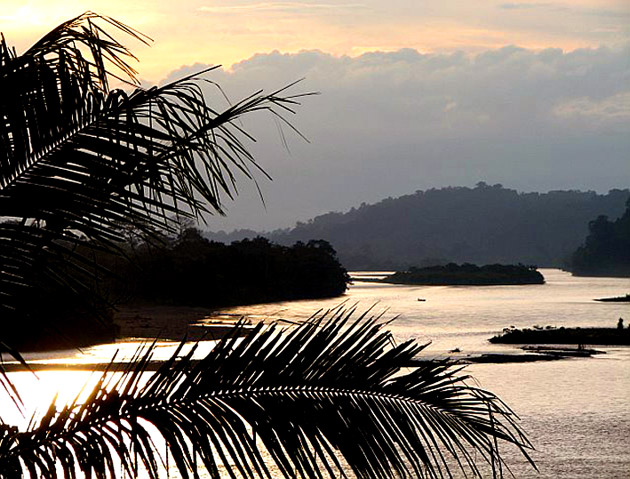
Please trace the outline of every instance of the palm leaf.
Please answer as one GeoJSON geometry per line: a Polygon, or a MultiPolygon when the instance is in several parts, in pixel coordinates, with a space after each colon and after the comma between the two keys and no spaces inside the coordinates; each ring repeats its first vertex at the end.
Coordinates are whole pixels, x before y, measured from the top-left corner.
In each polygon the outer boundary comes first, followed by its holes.
{"type": "Polygon", "coordinates": [[[245,146],[252,139],[237,122],[244,116],[262,110],[280,118],[298,104],[299,95],[293,97],[282,90],[268,94],[259,92],[218,112],[207,104],[198,83],[198,75],[193,75],[163,86],[129,92],[109,89],[109,76],[137,83],[135,70],[127,63],[134,57],[124,45],[105,32],[98,22],[141,41],[147,41],[145,36],[110,18],[88,12],[57,27],[20,56],[8,48],[3,37],[0,43],[0,88],[4,93],[0,99],[0,216],[14,221],[0,225],[0,313],[5,321],[21,321],[18,297],[27,296],[35,271],[72,292],[79,301],[90,297],[88,258],[77,245],[116,250],[124,239],[122,232],[126,224],[135,228],[144,236],[173,229],[173,218],[198,218],[205,213],[223,213],[222,203],[236,194],[236,175],[239,171],[244,178],[254,179],[251,168],[259,168],[245,146]],[[69,262],[74,265],[60,275],[58,265],[69,262]]]}
{"type": "Polygon", "coordinates": [[[71,477],[79,470],[94,477],[115,477],[121,469],[134,478],[141,467],[152,477],[160,477],[163,457],[155,444],[160,436],[168,445],[168,453],[183,477],[196,476],[197,466],[203,464],[211,477],[273,477],[265,457],[270,457],[283,477],[315,478],[336,477],[350,470],[359,478],[422,477],[449,477],[457,468],[477,478],[489,472],[478,465],[485,461],[490,467],[501,461],[496,441],[514,446],[528,459],[527,449],[531,447],[517,425],[514,413],[491,393],[467,385],[459,369],[444,361],[427,361],[412,369],[406,368],[424,346],[411,341],[395,346],[390,333],[383,330],[376,318],[351,319],[352,311],[340,310],[319,315],[298,327],[284,330],[276,325],[259,325],[243,339],[237,338],[239,331],[220,341],[204,359],[193,360],[194,349],[180,358],[181,348],[147,380],[145,372],[154,348],[139,356],[120,377],[105,373],[83,404],[76,402],[58,409],[53,403],[36,428],[5,435],[0,444],[0,475],[17,475],[27,470],[39,477],[71,477]]]}

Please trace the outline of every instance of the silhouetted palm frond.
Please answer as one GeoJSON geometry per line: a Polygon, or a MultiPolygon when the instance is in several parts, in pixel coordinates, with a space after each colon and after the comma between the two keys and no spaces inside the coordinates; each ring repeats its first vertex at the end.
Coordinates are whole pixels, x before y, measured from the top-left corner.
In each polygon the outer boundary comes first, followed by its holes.
{"type": "Polygon", "coordinates": [[[115,249],[123,238],[121,226],[131,225],[144,234],[171,228],[173,217],[198,217],[205,212],[223,213],[222,202],[236,193],[236,173],[252,179],[251,167],[258,167],[244,144],[252,138],[235,122],[245,115],[262,110],[278,116],[291,111],[299,96],[287,95],[284,89],[270,94],[257,93],[221,111],[207,105],[195,74],[163,86],[148,89],[138,88],[131,92],[109,89],[110,75],[137,84],[135,71],[127,62],[133,58],[130,51],[98,25],[99,23],[146,43],[146,37],[113,19],[88,12],[60,25],[20,56],[8,48],[3,37],[0,46],[0,218],[14,220],[0,224],[0,313],[3,321],[17,321],[20,309],[18,298],[33,281],[33,270],[83,297],[90,294],[85,282],[90,260],[77,250],[77,243],[87,243],[96,248],[115,249]],[[61,275],[57,265],[67,263],[69,257],[74,264],[61,275]]]}
{"type": "Polygon", "coordinates": [[[411,359],[425,347],[411,341],[393,347],[391,334],[381,329],[376,318],[351,320],[352,310],[320,314],[297,328],[259,325],[243,339],[234,334],[220,341],[204,359],[193,361],[194,349],[179,359],[177,353],[146,380],[152,347],[120,376],[105,374],[82,405],[76,402],[57,410],[53,403],[35,428],[25,432],[6,429],[0,441],[0,475],[17,478],[25,470],[38,477],[72,477],[78,469],[97,478],[115,476],[122,471],[134,478],[143,467],[151,478],[162,475],[164,454],[157,445],[160,437],[166,441],[168,452],[183,477],[195,476],[202,463],[212,477],[310,478],[341,477],[352,471],[358,478],[421,477],[445,477],[459,469],[477,478],[489,473],[479,463],[498,464],[498,442],[512,444],[529,459],[526,451],[530,446],[517,425],[514,414],[495,395],[466,384],[458,369],[443,361],[425,361],[408,370],[411,359]],[[271,463],[279,472],[271,473],[271,463]]]}

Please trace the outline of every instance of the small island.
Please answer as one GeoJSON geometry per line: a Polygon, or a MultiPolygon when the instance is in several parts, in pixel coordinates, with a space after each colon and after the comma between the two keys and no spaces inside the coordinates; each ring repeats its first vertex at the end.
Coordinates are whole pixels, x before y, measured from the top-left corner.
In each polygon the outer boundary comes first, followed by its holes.
{"type": "Polygon", "coordinates": [[[536,326],[532,328],[519,329],[515,328],[505,328],[502,333],[489,339],[490,343],[513,344],[566,344],[583,345],[587,344],[592,345],[630,345],[630,329],[623,327],[623,321],[621,320],[621,327],[595,328],[582,328],[578,327],[574,328],[556,327],[548,326],[544,328],[536,326]]]}
{"type": "Polygon", "coordinates": [[[595,301],[602,302],[630,302],[630,294],[626,294],[625,296],[613,297],[609,297],[605,298],[595,299],[595,301]]]}
{"type": "Polygon", "coordinates": [[[481,286],[494,285],[511,285],[544,284],[545,280],[542,274],[537,270],[535,266],[494,264],[482,266],[466,263],[460,265],[452,263],[441,266],[433,266],[420,268],[412,267],[405,271],[399,271],[380,280],[382,282],[395,284],[418,285],[477,285],[481,286]]]}

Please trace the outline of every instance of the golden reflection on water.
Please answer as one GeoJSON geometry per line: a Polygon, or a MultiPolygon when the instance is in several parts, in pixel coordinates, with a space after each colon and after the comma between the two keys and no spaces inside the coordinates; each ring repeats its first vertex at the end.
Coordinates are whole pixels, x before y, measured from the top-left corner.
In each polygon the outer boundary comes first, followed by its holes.
{"type": "MultiPolygon", "coordinates": [[[[11,372],[7,375],[20,395],[23,405],[23,415],[6,393],[0,393],[0,408],[2,421],[20,427],[23,431],[32,419],[42,417],[56,396],[56,403],[58,407],[76,400],[80,403],[87,396],[104,372],[77,369],[88,365],[107,365],[113,360],[124,363],[129,361],[141,351],[145,351],[151,343],[144,341],[129,341],[125,342],[97,345],[80,351],[71,350],[48,353],[34,353],[24,355],[27,362],[37,369],[42,367],[46,370],[11,372]],[[58,365],[60,369],[54,369],[58,365]]],[[[152,359],[163,360],[171,357],[179,346],[178,342],[164,341],[156,343],[152,355],[152,359]]],[[[180,355],[187,354],[192,347],[196,346],[195,358],[200,358],[206,355],[214,345],[215,341],[203,341],[197,344],[189,343],[182,348],[180,355]]],[[[16,363],[5,358],[5,363],[11,365],[16,363]]],[[[116,375],[121,373],[108,373],[116,375]]]]}
{"type": "Polygon", "coordinates": [[[94,385],[102,373],[87,371],[75,371],[51,370],[34,373],[30,372],[19,372],[9,373],[9,378],[18,391],[24,406],[24,412],[23,416],[6,394],[0,394],[0,405],[1,417],[4,422],[13,425],[17,425],[21,430],[25,429],[31,419],[42,417],[57,394],[56,404],[61,405],[72,402],[83,390],[82,398],[86,395],[88,390],[94,385]]]}
{"type": "MultiPolygon", "coordinates": [[[[472,365],[468,369],[484,387],[498,394],[523,418],[522,424],[537,449],[536,457],[541,473],[537,473],[515,456],[514,473],[519,478],[575,478],[626,477],[630,466],[630,347],[603,348],[608,354],[588,359],[573,359],[549,363],[472,365]]],[[[413,287],[356,283],[346,295],[347,306],[359,301],[359,313],[378,302],[377,313],[388,307],[384,320],[400,314],[400,319],[390,325],[397,340],[413,337],[434,342],[426,353],[441,355],[456,347],[467,353],[499,352],[512,346],[488,344],[487,339],[507,326],[530,327],[535,324],[563,326],[614,326],[620,315],[630,321],[629,304],[595,303],[594,298],[623,295],[630,291],[630,280],[617,278],[575,278],[558,270],[541,270],[547,279],[547,285],[523,287],[413,287]],[[426,302],[417,302],[418,297],[426,298],[426,302]]],[[[22,417],[5,394],[0,393],[0,411],[3,421],[25,428],[34,411],[44,413],[55,395],[59,393],[58,403],[71,400],[84,388],[85,395],[102,373],[54,370],[37,372],[37,376],[24,372],[10,374],[26,405],[26,417],[22,417]]],[[[107,363],[118,350],[117,360],[130,359],[142,342],[129,342],[96,346],[82,351],[69,351],[28,355],[27,360],[58,364],[73,363],[107,363]]],[[[256,319],[306,319],[319,309],[333,308],[341,303],[341,298],[323,300],[297,301],[227,309],[226,314],[238,316],[246,312],[256,319]]],[[[172,342],[158,343],[155,355],[156,359],[169,357],[178,345],[172,342]]],[[[200,358],[212,348],[213,342],[203,342],[197,354],[200,358]]]]}

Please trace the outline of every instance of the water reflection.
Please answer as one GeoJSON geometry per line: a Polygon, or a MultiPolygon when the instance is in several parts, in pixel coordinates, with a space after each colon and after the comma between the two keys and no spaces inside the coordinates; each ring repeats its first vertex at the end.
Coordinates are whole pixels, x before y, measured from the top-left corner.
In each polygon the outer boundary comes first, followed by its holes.
{"type": "MultiPolygon", "coordinates": [[[[630,408],[628,404],[630,385],[630,348],[606,347],[607,354],[587,359],[571,359],[549,363],[511,364],[477,364],[467,368],[482,386],[498,394],[521,416],[523,425],[537,449],[535,456],[541,471],[539,476],[518,457],[510,457],[516,477],[572,478],[625,477],[630,467],[630,408]]],[[[440,356],[455,348],[471,353],[512,350],[511,346],[489,344],[486,339],[508,326],[529,327],[533,325],[580,326],[614,326],[620,316],[630,320],[630,306],[626,303],[597,303],[594,298],[625,295],[630,289],[630,280],[615,278],[576,278],[557,270],[542,270],[547,280],[546,285],[474,287],[415,287],[355,282],[345,297],[347,308],[357,304],[360,312],[376,303],[375,312],[387,308],[384,318],[399,317],[390,327],[398,341],[413,337],[424,342],[433,341],[426,354],[440,356]]],[[[96,380],[97,374],[83,371],[48,371],[37,373],[37,378],[29,373],[12,373],[11,377],[23,395],[29,413],[22,419],[4,395],[0,395],[0,408],[4,420],[25,425],[34,410],[44,410],[58,391],[60,401],[73,398],[85,384],[96,380]]],[[[231,316],[247,315],[254,321],[260,319],[307,319],[317,310],[335,308],[343,300],[333,299],[299,301],[230,308],[222,312],[231,316]]],[[[28,355],[28,360],[61,364],[107,362],[117,350],[119,359],[131,358],[140,343],[130,342],[96,346],[84,350],[28,355]]],[[[159,342],[155,358],[169,357],[177,343],[159,342]]],[[[198,350],[201,357],[214,343],[208,341],[198,350]]]]}

